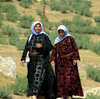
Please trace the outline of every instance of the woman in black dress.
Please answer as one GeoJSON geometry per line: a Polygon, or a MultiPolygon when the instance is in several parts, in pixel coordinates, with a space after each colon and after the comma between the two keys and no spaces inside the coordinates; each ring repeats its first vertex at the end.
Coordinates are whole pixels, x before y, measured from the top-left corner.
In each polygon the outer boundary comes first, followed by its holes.
{"type": "Polygon", "coordinates": [[[55,92],[56,94],[55,81],[55,76],[52,68],[49,61],[49,53],[52,49],[53,47],[50,40],[49,36],[44,32],[42,30],[43,26],[42,25],[39,21],[37,21],[33,23],[31,29],[32,29],[32,33],[28,39],[26,43],[25,48],[22,55],[21,61],[21,65],[24,66],[25,60],[26,55],[29,50],[29,56],[30,60],[27,66],[28,70],[27,78],[28,78],[29,91],[28,96],[32,99],[36,99],[41,95],[45,96],[46,98],[47,99],[54,99],[56,95],[55,92]]]}

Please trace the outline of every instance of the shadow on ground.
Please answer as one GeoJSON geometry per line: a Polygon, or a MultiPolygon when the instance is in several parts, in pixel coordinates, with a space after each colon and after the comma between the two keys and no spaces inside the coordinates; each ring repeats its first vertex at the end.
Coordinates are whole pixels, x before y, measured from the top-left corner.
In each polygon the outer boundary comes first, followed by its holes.
{"type": "Polygon", "coordinates": [[[70,98],[73,99],[86,99],[84,98],[70,98]]]}

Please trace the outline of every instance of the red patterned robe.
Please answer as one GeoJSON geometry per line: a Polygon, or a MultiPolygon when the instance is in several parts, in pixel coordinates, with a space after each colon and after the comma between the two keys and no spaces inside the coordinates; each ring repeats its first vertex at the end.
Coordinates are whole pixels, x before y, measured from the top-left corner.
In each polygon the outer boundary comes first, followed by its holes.
{"type": "Polygon", "coordinates": [[[77,46],[73,37],[69,36],[70,37],[66,37],[65,39],[58,43],[54,45],[51,55],[50,60],[48,61],[52,62],[50,61],[55,61],[55,69],[56,73],[57,85],[57,96],[60,97],[68,98],[70,96],[74,95],[83,96],[83,92],[82,90],[81,83],[78,70],[77,64],[75,65],[73,65],[73,60],[80,60],[80,58],[77,46]],[[66,55],[70,53],[73,52],[75,53],[67,57],[63,58],[62,58],[58,56],[66,55]]]}

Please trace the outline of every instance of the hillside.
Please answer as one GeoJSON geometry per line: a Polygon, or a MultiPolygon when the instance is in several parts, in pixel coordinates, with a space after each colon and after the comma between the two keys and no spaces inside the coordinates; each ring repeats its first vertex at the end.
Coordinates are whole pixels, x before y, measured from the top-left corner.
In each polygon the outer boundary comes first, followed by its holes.
{"type": "MultiPolygon", "coordinates": [[[[89,92],[94,88],[98,88],[96,87],[100,86],[100,83],[90,79],[88,79],[86,74],[85,67],[89,66],[87,65],[99,66],[100,68],[100,55],[97,54],[89,50],[79,50],[81,59],[81,61],[78,61],[78,65],[81,81],[84,92],[84,93],[89,92]]],[[[26,65],[25,67],[21,67],[20,63],[20,59],[22,54],[22,51],[18,51],[17,48],[17,47],[9,45],[1,45],[0,43],[0,56],[5,57],[12,57],[17,66],[17,73],[18,77],[23,77],[27,75],[27,69],[26,65]]],[[[33,4],[28,8],[27,9],[19,5],[19,1],[15,0],[12,0],[12,2],[4,2],[4,4],[10,3],[14,4],[17,8],[18,12],[22,15],[20,16],[27,15],[33,15],[31,16],[35,17],[35,21],[39,20],[40,22],[40,19],[39,14],[38,16],[35,10],[39,8],[43,9],[43,4],[42,4],[39,2],[33,2],[33,4]]],[[[45,14],[48,18],[50,22],[58,22],[63,19],[65,19],[72,20],[72,18],[77,14],[69,12],[68,12],[64,14],[60,13],[62,12],[56,11],[52,11],[48,5],[46,5],[45,8],[45,14]]],[[[92,5],[90,9],[93,13],[93,16],[91,17],[81,16],[82,18],[91,20],[92,22],[92,26],[96,26],[97,25],[94,19],[94,16],[99,16],[100,14],[100,0],[90,0],[92,1],[92,5]]],[[[28,38],[23,35],[23,32],[27,31],[29,29],[24,29],[20,27],[19,28],[18,22],[19,24],[19,21],[15,22],[15,23],[7,21],[6,17],[5,16],[4,18],[2,27],[3,26],[4,26],[8,24],[15,27],[17,29],[21,29],[22,35],[21,33],[20,38],[24,38],[26,39],[28,38]]],[[[11,78],[4,76],[1,72],[0,74],[0,86],[10,84],[15,82],[15,80],[11,78]]],[[[96,35],[89,35],[94,42],[96,42],[100,41],[100,36],[96,35]]],[[[54,29],[50,31],[55,31],[55,29],[54,29]]],[[[3,13],[4,15],[4,16],[7,14],[3,13]]],[[[0,34],[1,32],[1,27],[0,29],[0,34]]]]}

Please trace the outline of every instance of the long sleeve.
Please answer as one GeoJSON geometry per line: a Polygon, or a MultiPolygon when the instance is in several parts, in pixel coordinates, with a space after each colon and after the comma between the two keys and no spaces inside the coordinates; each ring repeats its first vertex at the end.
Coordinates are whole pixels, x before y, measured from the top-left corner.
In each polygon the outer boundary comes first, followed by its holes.
{"type": "Polygon", "coordinates": [[[54,61],[56,60],[57,54],[57,45],[54,45],[51,55],[50,60],[49,58],[49,62],[54,61]]]}
{"type": "Polygon", "coordinates": [[[22,54],[21,61],[24,60],[25,60],[28,49],[27,47],[28,45],[28,40],[27,40],[24,50],[22,54]]]}
{"type": "Polygon", "coordinates": [[[80,60],[80,58],[78,48],[74,39],[74,38],[71,37],[72,51],[73,49],[74,54],[72,55],[72,59],[75,60],[80,60]]]}

